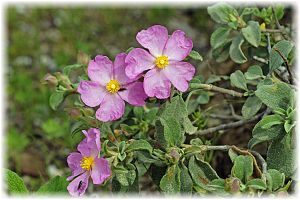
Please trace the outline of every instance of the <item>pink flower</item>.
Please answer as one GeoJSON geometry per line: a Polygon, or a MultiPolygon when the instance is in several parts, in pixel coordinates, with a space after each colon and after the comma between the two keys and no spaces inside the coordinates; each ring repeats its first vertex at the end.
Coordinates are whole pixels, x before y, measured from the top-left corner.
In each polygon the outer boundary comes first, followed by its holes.
{"type": "Polygon", "coordinates": [[[125,106],[125,101],[132,105],[137,106],[141,106],[145,104],[145,100],[147,96],[144,91],[142,82],[137,81],[138,77],[131,79],[126,76],[125,71],[125,61],[126,53],[121,53],[116,56],[114,63],[106,56],[98,55],[94,58],[96,59],[90,61],[88,67],[88,75],[91,81],[87,81],[81,80],[77,90],[81,95],[81,99],[87,106],[92,107],[100,106],[96,113],[96,117],[98,120],[106,122],[118,119],[124,114],[125,106]]]}
{"type": "Polygon", "coordinates": [[[183,92],[188,89],[188,83],[193,77],[195,73],[195,69],[191,64],[182,61],[188,56],[192,49],[193,45],[192,40],[186,37],[184,31],[178,30],[174,31],[170,37],[166,28],[160,25],[155,25],[139,32],[136,37],[137,41],[145,48],[149,50],[149,52],[141,48],[135,48],[128,54],[125,60],[127,65],[125,70],[126,74],[129,78],[135,78],[146,70],[150,70],[145,74],[144,81],[144,88],[147,95],[151,97],[156,97],[160,99],[164,99],[170,97],[170,92],[171,82],[179,91],[183,92]]]}
{"type": "Polygon", "coordinates": [[[77,148],[78,152],[74,152],[70,154],[67,159],[68,165],[72,171],[72,175],[67,178],[68,181],[73,180],[68,186],[67,189],[72,196],[80,196],[84,194],[88,186],[89,177],[91,177],[94,184],[102,184],[107,178],[111,176],[111,171],[107,160],[103,158],[99,158],[98,156],[101,149],[100,138],[100,131],[95,128],[91,128],[87,131],[83,131],[86,137],[83,141],[80,142],[77,148]]]}

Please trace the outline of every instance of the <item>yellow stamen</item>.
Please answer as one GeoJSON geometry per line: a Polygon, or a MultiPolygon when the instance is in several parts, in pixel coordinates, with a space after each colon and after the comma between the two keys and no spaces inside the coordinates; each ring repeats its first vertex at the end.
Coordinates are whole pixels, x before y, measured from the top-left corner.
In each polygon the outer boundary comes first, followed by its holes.
{"type": "Polygon", "coordinates": [[[94,158],[92,157],[83,157],[81,161],[80,160],[80,165],[82,168],[83,169],[87,170],[91,170],[92,166],[93,168],[94,162],[94,158]]]}
{"type": "Polygon", "coordinates": [[[118,92],[118,91],[120,88],[120,84],[117,80],[113,79],[109,81],[106,85],[107,92],[108,90],[110,93],[114,93],[118,92]]]}
{"type": "Polygon", "coordinates": [[[156,59],[155,63],[158,68],[162,69],[166,67],[166,65],[167,67],[169,63],[168,58],[167,56],[161,55],[163,56],[158,56],[156,59]]]}
{"type": "Polygon", "coordinates": [[[260,29],[261,31],[266,30],[266,25],[267,24],[263,23],[260,25],[260,29]]]}

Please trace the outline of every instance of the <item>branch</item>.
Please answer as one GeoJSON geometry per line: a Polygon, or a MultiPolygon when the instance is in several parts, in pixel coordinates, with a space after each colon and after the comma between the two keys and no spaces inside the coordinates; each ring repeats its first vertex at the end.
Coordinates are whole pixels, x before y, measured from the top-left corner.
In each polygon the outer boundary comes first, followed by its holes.
{"type": "Polygon", "coordinates": [[[263,31],[261,32],[272,33],[282,33],[282,30],[278,29],[265,29],[260,31],[263,31]]]}
{"type": "Polygon", "coordinates": [[[241,120],[234,122],[229,123],[220,125],[215,127],[210,128],[202,130],[199,130],[192,135],[196,136],[201,136],[209,134],[216,132],[220,130],[224,130],[238,127],[248,123],[250,123],[257,120],[261,117],[266,113],[271,112],[269,111],[265,111],[267,112],[263,112],[255,116],[251,119],[247,120],[241,120]]]}
{"type": "Polygon", "coordinates": [[[204,146],[206,147],[202,149],[205,150],[216,150],[225,151],[229,151],[229,149],[232,149],[240,153],[252,156],[254,159],[255,157],[254,162],[255,162],[254,164],[256,167],[259,175],[261,176],[261,172],[256,162],[256,158],[260,163],[262,168],[262,173],[266,173],[267,171],[267,164],[264,158],[257,152],[253,150],[247,150],[249,149],[244,150],[240,149],[237,147],[233,145],[222,145],[218,146],[204,146]]]}
{"type": "Polygon", "coordinates": [[[245,94],[236,91],[223,88],[215,86],[211,84],[201,84],[195,83],[194,85],[193,83],[193,88],[198,89],[203,89],[205,90],[217,92],[226,94],[231,95],[235,97],[243,97],[244,95],[245,94]]]}
{"type": "Polygon", "coordinates": [[[290,68],[291,68],[287,60],[282,54],[279,50],[280,49],[274,48],[273,48],[279,55],[281,57],[285,64],[288,72],[289,73],[290,81],[291,84],[294,84],[294,82],[292,74],[290,68]]]}

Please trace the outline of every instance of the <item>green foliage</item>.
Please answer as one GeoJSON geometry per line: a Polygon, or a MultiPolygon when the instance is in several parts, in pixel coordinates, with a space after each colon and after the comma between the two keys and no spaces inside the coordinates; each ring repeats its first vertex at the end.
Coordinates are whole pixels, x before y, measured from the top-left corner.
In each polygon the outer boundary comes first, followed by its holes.
{"type": "Polygon", "coordinates": [[[130,143],[126,149],[126,151],[130,152],[131,151],[145,150],[149,152],[150,153],[152,153],[153,148],[152,147],[146,140],[139,139],[141,140],[135,140],[130,143]]]}
{"type": "Polygon", "coordinates": [[[249,97],[248,97],[244,104],[242,108],[242,114],[245,119],[249,119],[255,115],[260,109],[262,105],[262,101],[257,97],[255,96],[251,96],[249,97]]]}
{"type": "Polygon", "coordinates": [[[269,57],[269,66],[270,72],[271,72],[280,67],[284,61],[281,56],[282,55],[285,59],[286,61],[288,58],[288,56],[294,46],[295,45],[291,42],[286,40],[281,40],[272,47],[272,50],[269,57]]]}
{"type": "Polygon", "coordinates": [[[27,194],[28,192],[28,191],[24,183],[24,182],[20,176],[14,172],[8,169],[5,169],[5,184],[6,182],[8,192],[12,194],[27,194]]]}
{"type": "Polygon", "coordinates": [[[193,59],[196,60],[203,61],[203,57],[199,54],[200,53],[194,50],[192,50],[188,56],[193,59]]]}
{"type": "Polygon", "coordinates": [[[208,7],[207,9],[208,13],[215,22],[223,24],[226,24],[232,21],[236,21],[237,20],[238,12],[230,5],[226,3],[219,3],[208,7]]]}
{"type": "Polygon", "coordinates": [[[55,176],[55,177],[51,179],[46,183],[39,188],[37,192],[37,194],[60,194],[67,193],[67,187],[69,183],[66,179],[65,177],[55,176]]]}
{"type": "Polygon", "coordinates": [[[166,173],[162,178],[160,182],[160,187],[163,192],[168,193],[174,194],[175,193],[179,192],[180,190],[181,185],[180,180],[180,175],[181,171],[178,165],[172,165],[174,166],[170,166],[167,170],[166,173]]]}
{"type": "Polygon", "coordinates": [[[255,47],[258,47],[261,41],[261,33],[259,25],[259,23],[255,21],[248,21],[248,24],[246,28],[242,28],[242,30],[241,31],[244,37],[249,43],[255,47]]]}
{"type": "Polygon", "coordinates": [[[260,66],[258,65],[252,65],[254,66],[250,66],[245,74],[244,74],[246,79],[249,80],[254,80],[260,78],[264,78],[263,72],[260,66]]]}
{"type": "Polygon", "coordinates": [[[61,103],[63,102],[64,98],[64,96],[65,92],[61,91],[57,91],[53,93],[50,97],[49,101],[50,107],[54,110],[56,110],[61,103]]]}
{"type": "Polygon", "coordinates": [[[267,156],[267,160],[268,168],[271,169],[275,169],[285,174],[286,177],[289,177],[294,173],[295,169],[295,162],[294,164],[295,159],[294,156],[295,150],[291,145],[291,139],[290,135],[285,135],[282,139],[274,140],[271,144],[268,149],[267,156]]]}
{"type": "Polygon", "coordinates": [[[234,164],[232,168],[231,174],[235,177],[239,178],[243,183],[246,183],[249,179],[250,177],[253,173],[253,161],[251,157],[249,156],[238,155],[234,160],[234,164]]]}
{"type": "Polygon", "coordinates": [[[242,35],[240,35],[236,37],[232,40],[231,46],[230,44],[229,54],[231,59],[235,62],[241,64],[247,62],[248,59],[247,59],[242,50],[242,46],[245,40],[244,39],[242,35]]]}
{"type": "Polygon", "coordinates": [[[212,34],[210,39],[210,43],[213,49],[216,49],[223,46],[228,40],[229,35],[231,30],[226,27],[219,27],[219,28],[215,30],[212,34]]]}
{"type": "Polygon", "coordinates": [[[245,77],[243,73],[239,70],[236,71],[230,75],[230,81],[232,85],[238,88],[242,89],[246,91],[248,90],[245,77]]]}
{"type": "Polygon", "coordinates": [[[272,85],[264,85],[260,87],[255,91],[255,95],[266,105],[272,109],[274,110],[278,109],[282,109],[286,110],[287,109],[289,105],[291,105],[294,100],[294,93],[290,86],[288,84],[280,82],[281,83],[276,83],[272,85]]]}
{"type": "Polygon", "coordinates": [[[271,191],[275,191],[277,190],[284,185],[285,178],[284,174],[279,172],[278,170],[274,169],[269,169],[267,172],[266,177],[268,185],[268,187],[271,191]]]}

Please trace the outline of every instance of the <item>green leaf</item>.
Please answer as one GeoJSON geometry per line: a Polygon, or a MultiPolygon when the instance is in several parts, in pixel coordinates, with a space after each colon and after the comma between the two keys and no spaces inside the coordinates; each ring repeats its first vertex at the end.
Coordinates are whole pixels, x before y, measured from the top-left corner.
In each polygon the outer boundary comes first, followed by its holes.
{"type": "Polygon", "coordinates": [[[253,137],[249,142],[248,145],[250,149],[254,147],[256,145],[262,142],[268,141],[276,139],[281,138],[284,136],[284,130],[282,125],[275,125],[271,127],[268,129],[263,129],[262,126],[266,123],[264,119],[266,116],[264,118],[257,123],[253,129],[252,133],[253,137]]]}
{"type": "Polygon", "coordinates": [[[269,57],[269,65],[270,73],[274,70],[280,67],[281,65],[284,61],[278,52],[275,50],[273,49],[277,49],[282,55],[285,59],[287,59],[289,54],[294,46],[295,45],[291,42],[286,40],[281,40],[272,47],[272,50],[269,57]]]}
{"type": "Polygon", "coordinates": [[[231,40],[228,41],[223,45],[215,49],[212,49],[212,56],[216,61],[217,62],[219,63],[223,62],[227,60],[229,56],[229,52],[230,48],[231,40]]]}
{"type": "Polygon", "coordinates": [[[272,126],[281,124],[283,123],[282,120],[281,116],[277,115],[266,115],[268,116],[264,116],[262,120],[259,122],[261,122],[260,124],[262,129],[270,129],[272,126]]]}
{"type": "Polygon", "coordinates": [[[177,166],[179,165],[171,165],[173,166],[169,167],[166,173],[162,178],[160,182],[160,186],[161,190],[165,193],[169,193],[173,194],[179,192],[180,192],[180,185],[181,187],[180,178],[180,174],[181,172],[179,167],[177,166]]]}
{"type": "Polygon", "coordinates": [[[273,110],[281,108],[285,110],[290,106],[293,101],[294,97],[294,92],[288,84],[281,82],[280,83],[276,83],[272,85],[263,85],[258,88],[255,92],[255,94],[262,102],[273,110]]]}
{"type": "Polygon", "coordinates": [[[193,59],[196,60],[204,61],[203,60],[203,58],[197,51],[193,50],[192,50],[188,56],[193,59]]]}
{"type": "Polygon", "coordinates": [[[237,20],[236,19],[237,15],[238,17],[238,13],[231,5],[221,2],[223,3],[218,3],[208,7],[207,9],[208,13],[214,21],[218,22],[216,23],[226,24],[231,21],[237,20]]]}
{"type": "Polygon", "coordinates": [[[133,140],[128,146],[126,150],[126,151],[131,152],[129,151],[134,151],[145,150],[149,152],[150,153],[152,153],[153,148],[152,147],[146,140],[140,139],[138,140],[133,140]]]}
{"type": "Polygon", "coordinates": [[[250,66],[245,74],[245,78],[249,80],[254,80],[259,78],[263,78],[264,77],[263,72],[260,66],[258,65],[252,65],[254,66],[250,66]]]}
{"type": "Polygon", "coordinates": [[[269,169],[275,169],[283,173],[288,177],[289,177],[294,173],[295,167],[295,163],[294,165],[295,158],[294,154],[295,150],[291,147],[291,140],[290,135],[284,135],[286,136],[282,139],[274,140],[269,147],[267,154],[267,164],[269,169]]]}
{"type": "Polygon", "coordinates": [[[161,115],[161,118],[167,119],[170,116],[174,117],[174,118],[180,125],[180,127],[183,127],[184,131],[188,133],[188,134],[192,134],[198,129],[192,125],[192,123],[188,117],[188,111],[186,105],[181,96],[177,96],[172,98],[170,103],[168,102],[166,103],[165,108],[163,111],[161,115]]]}
{"type": "Polygon", "coordinates": [[[246,85],[246,80],[243,73],[239,70],[236,71],[230,75],[230,80],[232,85],[238,88],[248,91],[247,84],[246,85]]]}
{"type": "Polygon", "coordinates": [[[50,96],[49,101],[50,107],[54,110],[56,110],[59,105],[63,102],[64,98],[64,92],[62,91],[56,91],[50,96]]]}
{"type": "Polygon", "coordinates": [[[28,193],[28,191],[25,185],[23,180],[19,175],[12,171],[8,169],[5,169],[5,184],[7,185],[7,189],[10,194],[23,194],[28,193]]]}
{"type": "Polygon", "coordinates": [[[72,70],[77,69],[84,67],[84,65],[80,64],[75,64],[73,65],[69,65],[64,67],[63,70],[63,74],[68,76],[72,70]]]}
{"type": "Polygon", "coordinates": [[[160,120],[163,126],[164,130],[164,137],[168,144],[168,146],[180,146],[184,141],[184,134],[178,121],[173,117],[169,116],[168,118],[161,118],[160,120]]]}
{"type": "Polygon", "coordinates": [[[244,37],[249,43],[255,47],[258,47],[261,41],[261,35],[260,26],[258,22],[254,21],[248,21],[247,26],[246,28],[242,28],[242,30],[241,30],[244,37]]]}
{"type": "Polygon", "coordinates": [[[55,193],[67,193],[67,187],[69,183],[66,179],[65,177],[55,176],[55,177],[51,179],[45,184],[40,187],[37,192],[38,194],[55,193]]]}
{"type": "Polygon", "coordinates": [[[215,171],[207,162],[201,161],[196,160],[194,156],[192,156],[189,161],[189,166],[188,164],[189,171],[192,177],[192,178],[196,184],[203,187],[204,186],[208,184],[211,180],[218,179],[219,177],[215,171]]]}
{"type": "Polygon", "coordinates": [[[201,92],[197,98],[197,102],[200,104],[207,104],[208,103],[210,98],[208,92],[205,92],[201,91],[201,92]]]}
{"type": "Polygon", "coordinates": [[[133,108],[133,112],[136,118],[141,119],[143,118],[144,112],[144,111],[143,107],[137,106],[136,106],[133,108]]]}
{"type": "Polygon", "coordinates": [[[181,187],[180,191],[183,192],[188,193],[192,193],[193,189],[193,181],[189,173],[188,168],[184,165],[182,164],[180,177],[181,187]]]}
{"type": "Polygon", "coordinates": [[[275,169],[268,169],[267,174],[267,178],[268,188],[272,190],[270,191],[275,191],[283,186],[285,181],[285,175],[277,170],[275,169]]]}
{"type": "Polygon", "coordinates": [[[233,40],[230,46],[229,53],[231,59],[236,63],[241,64],[246,62],[247,60],[247,59],[243,52],[241,48],[243,43],[244,43],[244,39],[242,35],[237,35],[233,40]]]}
{"type": "Polygon", "coordinates": [[[246,183],[250,177],[253,173],[253,159],[249,156],[238,155],[234,160],[234,164],[231,172],[233,176],[238,178],[244,183],[246,183]]]}
{"type": "Polygon", "coordinates": [[[275,15],[276,15],[278,20],[282,19],[284,15],[284,6],[281,4],[277,4],[275,7],[275,15]]]}
{"type": "Polygon", "coordinates": [[[210,43],[213,49],[215,49],[222,46],[227,42],[230,31],[231,30],[226,27],[219,27],[219,28],[215,30],[212,34],[210,38],[210,43]]]}
{"type": "Polygon", "coordinates": [[[262,105],[262,101],[257,97],[255,96],[251,96],[249,97],[248,97],[244,104],[242,108],[242,114],[245,119],[249,119],[255,115],[260,109],[262,105]]]}
{"type": "Polygon", "coordinates": [[[251,179],[253,180],[249,180],[246,184],[247,187],[259,190],[265,190],[267,189],[267,185],[266,184],[263,180],[259,179],[251,179]]]}

